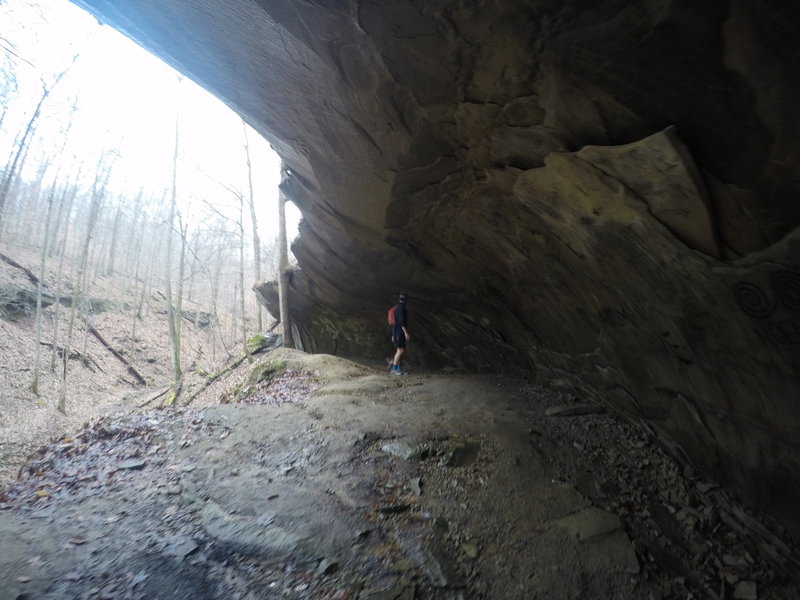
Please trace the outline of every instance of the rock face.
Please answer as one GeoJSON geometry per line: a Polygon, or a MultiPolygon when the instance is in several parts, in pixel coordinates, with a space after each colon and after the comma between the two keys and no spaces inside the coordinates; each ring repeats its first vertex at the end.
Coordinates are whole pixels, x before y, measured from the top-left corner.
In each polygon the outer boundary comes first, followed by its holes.
{"type": "Polygon", "coordinates": [[[513,371],[574,381],[583,392],[634,418],[643,419],[677,454],[800,531],[800,476],[798,378],[800,367],[800,123],[795,114],[800,101],[798,12],[789,2],[655,0],[633,3],[616,0],[517,1],[261,0],[76,0],[223,98],[271,141],[285,163],[283,191],[302,211],[301,237],[293,249],[300,266],[292,281],[296,326],[306,350],[379,357],[391,352],[383,316],[398,290],[410,293],[411,360],[419,366],[513,371]]]}

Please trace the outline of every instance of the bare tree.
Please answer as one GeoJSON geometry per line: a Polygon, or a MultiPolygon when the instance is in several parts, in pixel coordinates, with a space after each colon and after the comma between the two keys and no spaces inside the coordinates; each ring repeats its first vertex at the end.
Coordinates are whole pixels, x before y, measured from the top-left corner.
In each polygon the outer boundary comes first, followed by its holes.
{"type": "MultiPolygon", "coordinates": [[[[249,143],[246,123],[242,120],[245,143],[244,147],[245,151],[248,182],[248,201],[250,212],[252,227],[252,234],[254,265],[254,272],[255,284],[260,284],[262,281],[261,256],[261,244],[258,227],[253,187],[252,172],[249,143]]],[[[262,312],[260,304],[256,304],[258,332],[263,332],[262,312]]]]}
{"type": "Polygon", "coordinates": [[[174,383],[174,389],[171,402],[175,402],[180,393],[182,382],[180,335],[181,328],[180,315],[176,315],[172,285],[172,271],[173,233],[177,211],[177,171],[179,151],[179,114],[176,114],[171,193],[169,208],[169,214],[167,222],[167,243],[165,272],[166,270],[166,290],[168,327],[170,342],[170,352],[174,383]]]}
{"type": "Polygon", "coordinates": [[[68,71],[78,58],[77,53],[72,59],[69,65],[61,72],[57,74],[49,85],[42,81],[42,93],[28,122],[18,143],[12,159],[8,168],[0,181],[0,231],[2,230],[3,216],[11,185],[18,172],[23,157],[28,147],[30,137],[34,130],[37,121],[41,114],[42,107],[53,91],[57,84],[61,81],[68,71]]]}
{"type": "MultiPolygon", "coordinates": [[[[144,245],[144,240],[149,228],[152,224],[143,219],[136,250],[135,269],[133,276],[135,282],[134,297],[137,297],[138,286],[141,281],[141,291],[138,295],[138,300],[133,312],[132,319],[131,344],[130,351],[131,363],[135,360],[137,336],[137,322],[144,317],[145,302],[155,267],[154,268],[155,257],[160,254],[161,246],[161,236],[154,236],[155,243],[151,248],[150,260],[144,260],[146,264],[143,268],[141,258],[144,245]]],[[[166,196],[166,189],[160,202],[162,203],[166,196]]]]}
{"type": "Polygon", "coordinates": [[[279,223],[279,263],[278,267],[279,275],[278,281],[281,330],[283,338],[283,343],[285,347],[294,348],[294,343],[291,324],[291,316],[289,294],[289,287],[290,267],[288,259],[287,239],[285,209],[286,198],[282,190],[279,194],[279,213],[278,217],[279,223]]]}
{"type": "MultiPolygon", "coordinates": [[[[46,216],[40,251],[39,274],[37,288],[35,323],[35,331],[33,377],[31,387],[34,394],[38,396],[39,389],[41,342],[42,301],[46,259],[51,239],[51,226],[53,221],[54,203],[62,165],[59,161],[54,180],[48,195],[46,216]]],[[[74,111],[70,115],[70,119],[67,125],[59,156],[64,152],[73,123],[72,118],[74,111]]]]}
{"type": "MultiPolygon", "coordinates": [[[[56,276],[55,295],[60,295],[63,284],[64,265],[66,254],[67,241],[69,236],[70,222],[70,215],[72,211],[72,205],[77,194],[77,187],[66,185],[60,199],[58,212],[53,229],[54,246],[60,246],[59,259],[56,276]],[[63,235],[59,244],[56,234],[62,214],[65,214],[64,220],[65,222],[63,235]]],[[[55,312],[53,318],[53,328],[52,351],[50,365],[50,370],[55,371],[58,359],[58,348],[60,321],[60,301],[55,306],[55,312]]],[[[82,168],[82,164],[78,170],[78,179],[82,168]]]]}
{"type": "Polygon", "coordinates": [[[111,234],[109,242],[109,250],[107,266],[105,271],[106,275],[113,275],[115,267],[116,250],[118,243],[118,235],[122,213],[123,202],[119,202],[117,205],[113,222],[111,234]]]}
{"type": "Polygon", "coordinates": [[[185,269],[187,249],[188,229],[188,221],[184,220],[179,211],[177,215],[181,243],[181,247],[179,257],[179,264],[177,282],[176,306],[177,332],[179,342],[178,347],[180,351],[181,328],[183,312],[183,299],[184,289],[185,269]]]}
{"type": "Polygon", "coordinates": [[[45,223],[45,229],[41,245],[38,283],[36,301],[34,354],[33,375],[31,386],[33,393],[38,396],[39,394],[40,359],[41,349],[41,330],[42,308],[43,284],[45,273],[45,264],[50,237],[50,232],[53,214],[53,209],[55,190],[55,185],[49,195],[48,205],[45,223]]]}
{"type": "Polygon", "coordinates": [[[91,195],[91,202],[81,254],[79,261],[78,270],[71,303],[67,334],[64,344],[62,360],[62,380],[59,395],[58,410],[63,413],[67,412],[65,405],[67,374],[67,365],[77,309],[85,289],[88,260],[92,238],[106,188],[111,172],[113,163],[107,163],[108,152],[104,152],[97,166],[95,178],[91,195]]]}
{"type": "Polygon", "coordinates": [[[243,195],[239,192],[238,196],[239,200],[239,222],[238,220],[240,244],[239,245],[239,260],[238,285],[240,292],[241,328],[242,338],[242,346],[244,355],[248,355],[247,343],[246,310],[244,293],[245,245],[245,234],[243,221],[244,203],[243,195]]]}

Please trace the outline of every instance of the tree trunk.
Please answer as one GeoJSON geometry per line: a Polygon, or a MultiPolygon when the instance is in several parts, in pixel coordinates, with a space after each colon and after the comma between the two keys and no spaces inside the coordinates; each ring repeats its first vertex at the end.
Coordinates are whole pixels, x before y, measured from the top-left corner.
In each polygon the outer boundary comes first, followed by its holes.
{"type": "Polygon", "coordinates": [[[166,276],[167,312],[171,355],[171,360],[174,382],[174,393],[172,397],[173,401],[177,398],[180,388],[182,377],[180,350],[180,315],[176,316],[173,302],[172,279],[172,268],[173,234],[177,208],[177,167],[179,152],[179,113],[176,113],[175,130],[175,139],[172,170],[172,177],[171,196],[169,214],[167,225],[166,276]]]}
{"type": "Polygon", "coordinates": [[[13,179],[16,177],[20,161],[28,145],[28,141],[34,129],[36,123],[41,113],[42,106],[52,92],[55,87],[62,79],[72,65],[77,60],[78,56],[76,54],[67,68],[55,76],[53,82],[49,87],[42,81],[42,94],[27,125],[10,165],[0,183],[0,232],[2,231],[3,223],[3,219],[6,203],[13,179]]]}
{"type": "Polygon", "coordinates": [[[285,206],[286,200],[285,195],[281,192],[279,196],[279,264],[278,268],[279,274],[279,305],[282,337],[284,346],[290,348],[295,348],[292,331],[289,292],[289,286],[290,268],[288,258],[285,206]]]}
{"type": "MultiPolygon", "coordinates": [[[[63,275],[67,241],[69,234],[72,205],[77,191],[72,187],[67,195],[66,188],[59,207],[59,219],[62,211],[66,214],[63,237],[60,243],[60,250],[59,261],[56,276],[56,284],[55,293],[57,297],[60,297],[63,286],[63,275]],[[65,204],[67,210],[63,210],[65,204]]],[[[58,356],[56,349],[58,342],[61,311],[61,302],[55,303],[55,313],[53,317],[53,337],[52,341],[53,349],[51,355],[50,368],[51,372],[55,372],[58,356]]]]}
{"type": "Polygon", "coordinates": [[[51,227],[53,212],[54,196],[56,191],[55,181],[49,195],[47,211],[45,222],[45,229],[40,251],[39,274],[37,288],[35,324],[35,331],[33,377],[31,387],[34,394],[38,396],[39,392],[38,388],[39,384],[41,349],[41,329],[43,284],[45,273],[46,258],[50,241],[51,227]]]}
{"type": "Polygon", "coordinates": [[[180,237],[181,237],[181,249],[179,257],[179,264],[177,284],[176,305],[176,329],[178,354],[180,354],[181,350],[182,314],[184,283],[183,285],[185,271],[186,253],[188,229],[188,222],[185,224],[178,213],[180,237]]]}
{"type": "Polygon", "coordinates": [[[121,218],[122,208],[121,202],[117,207],[114,218],[110,242],[110,246],[107,266],[106,271],[106,275],[113,275],[115,266],[116,251],[119,227],[121,218]]]}
{"type": "Polygon", "coordinates": [[[64,344],[62,375],[58,404],[58,410],[65,414],[66,410],[65,406],[67,375],[67,365],[70,345],[72,341],[73,330],[79,301],[85,289],[87,266],[93,232],[95,227],[105,193],[105,188],[111,173],[111,165],[104,165],[105,155],[100,158],[93,188],[89,215],[79,265],[75,288],[73,293],[66,338],[64,344]]]}
{"type": "Polygon", "coordinates": [[[244,292],[245,246],[245,235],[243,222],[244,202],[243,196],[239,193],[239,222],[238,222],[240,233],[238,286],[240,289],[240,300],[242,347],[245,356],[249,356],[247,349],[247,339],[246,312],[244,292]]]}
{"type": "MultiPolygon", "coordinates": [[[[252,225],[252,235],[254,263],[254,276],[256,285],[262,283],[261,252],[261,245],[256,214],[254,196],[252,176],[252,168],[249,149],[249,142],[247,134],[247,124],[242,120],[245,142],[245,151],[248,181],[248,201],[252,225]]],[[[260,303],[256,303],[258,332],[263,333],[262,309],[260,303]]]]}
{"type": "MultiPolygon", "coordinates": [[[[219,294],[223,261],[223,254],[220,248],[216,253],[217,262],[216,263],[212,283],[212,314],[218,324],[220,322],[219,307],[219,294]]],[[[214,337],[214,343],[212,346],[212,361],[216,360],[216,337],[214,337]]],[[[217,329],[221,332],[221,327],[217,329]]],[[[226,354],[227,352],[227,348],[225,348],[226,354]]],[[[228,357],[231,355],[228,352],[228,357]]],[[[219,243],[221,244],[221,239],[219,243]]]]}

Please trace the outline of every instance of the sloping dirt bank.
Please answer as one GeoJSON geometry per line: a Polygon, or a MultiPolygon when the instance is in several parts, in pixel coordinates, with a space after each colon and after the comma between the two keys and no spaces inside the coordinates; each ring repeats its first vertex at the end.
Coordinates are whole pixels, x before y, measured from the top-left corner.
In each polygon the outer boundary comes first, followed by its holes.
{"type": "Polygon", "coordinates": [[[396,376],[329,356],[277,350],[262,358],[249,384],[240,384],[236,403],[144,412],[97,422],[40,450],[26,469],[25,477],[0,493],[0,597],[49,599],[286,598],[397,600],[477,598],[496,599],[565,598],[795,598],[793,548],[746,513],[711,483],[698,481],[690,469],[681,469],[618,418],[577,402],[565,390],[545,389],[502,378],[428,375],[396,376]]]}

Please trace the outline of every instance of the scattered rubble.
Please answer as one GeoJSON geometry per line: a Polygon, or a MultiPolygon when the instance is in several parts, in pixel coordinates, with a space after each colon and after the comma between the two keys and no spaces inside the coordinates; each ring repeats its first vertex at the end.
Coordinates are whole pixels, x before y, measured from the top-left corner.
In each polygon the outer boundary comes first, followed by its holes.
{"type": "MultiPolygon", "coordinates": [[[[683,465],[666,453],[649,432],[637,429],[622,418],[613,415],[574,412],[574,419],[553,419],[543,428],[550,436],[572,441],[573,452],[557,466],[564,480],[572,482],[597,505],[617,514],[632,538],[646,578],[667,570],[673,577],[673,589],[702,594],[709,598],[758,598],[757,586],[800,587],[800,553],[783,542],[788,536],[779,526],[763,515],[756,519],[726,491],[709,481],[700,480],[691,465],[683,465]]],[[[545,410],[548,416],[566,416],[561,404],[545,410]]],[[[797,592],[784,597],[800,597],[797,592]]]]}

